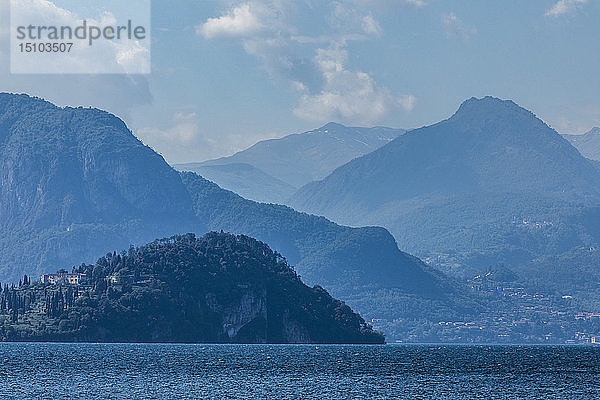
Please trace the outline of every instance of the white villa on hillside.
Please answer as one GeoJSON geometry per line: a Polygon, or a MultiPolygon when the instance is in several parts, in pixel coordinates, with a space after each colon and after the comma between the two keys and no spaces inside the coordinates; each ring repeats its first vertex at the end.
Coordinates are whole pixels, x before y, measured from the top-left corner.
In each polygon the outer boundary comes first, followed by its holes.
{"type": "Polygon", "coordinates": [[[80,284],[82,278],[85,277],[85,274],[77,273],[66,273],[59,272],[51,274],[45,274],[41,276],[41,283],[47,283],[55,285],[56,284],[69,284],[76,285],[80,284]]]}

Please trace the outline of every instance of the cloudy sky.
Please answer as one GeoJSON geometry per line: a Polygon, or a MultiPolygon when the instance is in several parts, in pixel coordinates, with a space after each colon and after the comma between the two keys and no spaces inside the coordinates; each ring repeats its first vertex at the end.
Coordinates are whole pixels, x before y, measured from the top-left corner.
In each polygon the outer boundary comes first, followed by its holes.
{"type": "MultiPolygon", "coordinates": [[[[62,105],[93,105],[121,115],[137,136],[173,162],[197,161],[229,154],[259,140],[311,129],[330,121],[353,125],[383,125],[408,129],[436,122],[452,114],[463,100],[488,95],[511,99],[530,109],[561,133],[582,133],[600,124],[600,0],[505,0],[499,1],[463,0],[342,0],[329,2],[309,0],[153,0],[152,5],[152,74],[144,75],[11,75],[9,65],[8,0],[0,0],[0,91],[31,93],[62,105]]],[[[46,9],[50,0],[26,0],[46,9]]],[[[68,9],[67,0],[55,0],[55,5],[68,9]]]]}

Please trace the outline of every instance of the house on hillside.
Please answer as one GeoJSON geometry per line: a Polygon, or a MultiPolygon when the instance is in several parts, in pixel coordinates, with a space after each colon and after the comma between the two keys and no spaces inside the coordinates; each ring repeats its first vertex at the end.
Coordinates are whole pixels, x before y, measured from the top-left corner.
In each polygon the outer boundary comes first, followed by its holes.
{"type": "Polygon", "coordinates": [[[56,273],[50,274],[45,274],[41,276],[41,282],[54,285],[61,284],[79,285],[86,274],[78,273],[71,273],[60,271],[56,273]]]}

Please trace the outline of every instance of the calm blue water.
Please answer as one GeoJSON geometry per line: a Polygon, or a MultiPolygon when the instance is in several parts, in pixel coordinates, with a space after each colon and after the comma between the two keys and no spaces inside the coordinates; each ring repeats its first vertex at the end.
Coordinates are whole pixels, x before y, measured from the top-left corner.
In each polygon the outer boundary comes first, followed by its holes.
{"type": "Polygon", "coordinates": [[[600,399],[600,347],[436,346],[343,346],[199,345],[91,344],[28,344],[0,343],[0,399],[98,399],[295,398],[333,399],[338,398],[505,399],[600,399]]]}

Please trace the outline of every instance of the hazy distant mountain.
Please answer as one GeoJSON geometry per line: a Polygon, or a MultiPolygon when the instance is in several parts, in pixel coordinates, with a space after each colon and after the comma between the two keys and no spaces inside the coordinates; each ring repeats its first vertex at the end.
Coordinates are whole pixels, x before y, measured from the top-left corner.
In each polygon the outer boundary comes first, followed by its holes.
{"type": "Polygon", "coordinates": [[[18,280],[23,272],[33,275],[95,259],[110,248],[121,248],[131,243],[141,243],[178,232],[195,229],[204,230],[191,211],[191,201],[177,174],[160,156],[137,140],[121,120],[105,112],[94,109],[74,108],[59,108],[45,101],[23,95],[0,94],[0,280],[18,280]]]}
{"type": "Polygon", "coordinates": [[[284,204],[297,189],[293,186],[282,181],[272,176],[249,164],[241,163],[235,163],[220,165],[204,165],[201,163],[191,163],[184,166],[175,166],[182,170],[194,172],[211,181],[216,183],[224,189],[233,191],[247,199],[267,203],[273,203],[284,204]]]}
{"type": "Polygon", "coordinates": [[[262,141],[245,150],[228,157],[197,163],[174,165],[178,170],[196,172],[223,187],[250,198],[270,202],[281,202],[280,199],[287,199],[290,194],[289,187],[298,188],[312,181],[324,178],[336,168],[355,158],[374,151],[405,132],[401,129],[394,129],[381,127],[367,128],[348,127],[338,124],[330,123],[318,129],[300,134],[289,135],[282,138],[262,141]],[[239,167],[221,167],[208,170],[202,167],[212,166],[212,167],[235,164],[239,167]],[[252,171],[247,168],[240,169],[239,164],[251,165],[257,169],[252,171]],[[265,181],[269,176],[274,178],[272,183],[265,188],[265,181]]]}
{"type": "Polygon", "coordinates": [[[451,118],[434,125],[414,130],[396,139],[382,148],[342,166],[322,181],[308,184],[297,193],[292,203],[299,209],[329,217],[338,222],[354,225],[377,224],[390,229],[402,247],[450,270],[468,265],[475,269],[482,269],[498,262],[514,265],[530,260],[539,255],[559,254],[577,245],[593,240],[592,235],[575,220],[585,207],[600,202],[600,175],[593,163],[585,158],[563,138],[531,113],[512,102],[487,97],[467,100],[451,118]]]}
{"type": "Polygon", "coordinates": [[[179,233],[193,232],[202,234],[209,230],[224,230],[253,236],[267,243],[285,256],[307,283],[318,283],[362,312],[380,310],[394,318],[416,318],[417,307],[434,304],[433,311],[447,314],[465,308],[452,285],[416,258],[400,251],[392,236],[384,228],[350,228],[337,225],[323,218],[297,212],[287,207],[256,203],[242,198],[192,173],[177,174],[160,156],[137,140],[119,118],[99,110],[78,108],[60,108],[42,100],[22,95],[0,94],[0,282],[17,282],[24,272],[31,276],[93,261],[107,252],[179,233]],[[388,297],[373,295],[383,289],[388,297]]]}
{"type": "Polygon", "coordinates": [[[590,159],[600,161],[600,127],[596,127],[586,133],[581,135],[569,135],[567,134],[563,135],[571,144],[579,150],[582,155],[590,159]]]}

